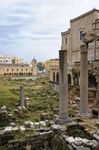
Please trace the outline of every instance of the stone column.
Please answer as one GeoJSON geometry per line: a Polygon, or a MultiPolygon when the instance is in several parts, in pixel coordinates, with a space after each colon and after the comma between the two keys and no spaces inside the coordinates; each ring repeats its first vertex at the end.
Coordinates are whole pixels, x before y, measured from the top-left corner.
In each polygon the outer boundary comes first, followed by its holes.
{"type": "Polygon", "coordinates": [[[80,69],[80,117],[87,117],[88,115],[88,49],[87,51],[88,48],[86,44],[84,42],[81,46],[81,54],[80,69]]]}
{"type": "Polygon", "coordinates": [[[99,120],[99,73],[96,74],[97,85],[96,98],[96,105],[98,109],[98,122],[99,120]]]}
{"type": "Polygon", "coordinates": [[[25,100],[24,91],[24,87],[22,86],[20,86],[20,100],[21,100],[20,104],[22,108],[25,107],[25,100]]]}
{"type": "Polygon", "coordinates": [[[65,50],[60,50],[59,53],[59,120],[63,122],[64,122],[68,121],[69,117],[68,116],[68,87],[67,72],[67,51],[65,50]]]}

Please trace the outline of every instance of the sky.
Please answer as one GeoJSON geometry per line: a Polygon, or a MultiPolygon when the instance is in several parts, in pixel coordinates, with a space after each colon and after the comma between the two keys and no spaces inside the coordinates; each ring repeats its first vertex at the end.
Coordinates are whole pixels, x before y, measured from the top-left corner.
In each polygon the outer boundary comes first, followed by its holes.
{"type": "Polygon", "coordinates": [[[61,32],[68,30],[69,26],[70,19],[72,19],[94,8],[99,9],[99,0],[0,0],[0,53],[1,55],[12,56],[17,56],[22,58],[27,62],[31,61],[34,58],[38,60],[39,61],[44,61],[53,58],[58,58],[58,51],[60,50],[61,44],[61,32]]]}

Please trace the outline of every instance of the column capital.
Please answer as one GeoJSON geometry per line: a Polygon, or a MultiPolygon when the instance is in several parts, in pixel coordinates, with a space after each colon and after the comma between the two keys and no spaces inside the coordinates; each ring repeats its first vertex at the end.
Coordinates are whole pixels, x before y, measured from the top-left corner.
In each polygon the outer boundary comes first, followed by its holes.
{"type": "Polygon", "coordinates": [[[87,52],[88,50],[88,44],[84,43],[81,43],[81,44],[80,48],[81,52],[87,52]]]}

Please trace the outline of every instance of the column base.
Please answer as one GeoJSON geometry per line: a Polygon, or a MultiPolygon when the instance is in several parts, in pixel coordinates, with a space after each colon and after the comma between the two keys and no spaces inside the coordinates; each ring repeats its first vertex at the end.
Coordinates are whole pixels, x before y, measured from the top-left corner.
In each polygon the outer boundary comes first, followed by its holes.
{"type": "Polygon", "coordinates": [[[77,115],[81,118],[88,118],[92,116],[88,113],[80,113],[77,115]]]}
{"type": "Polygon", "coordinates": [[[59,121],[60,123],[64,123],[70,121],[70,120],[69,116],[64,113],[62,114],[60,114],[59,117],[59,121]]]}

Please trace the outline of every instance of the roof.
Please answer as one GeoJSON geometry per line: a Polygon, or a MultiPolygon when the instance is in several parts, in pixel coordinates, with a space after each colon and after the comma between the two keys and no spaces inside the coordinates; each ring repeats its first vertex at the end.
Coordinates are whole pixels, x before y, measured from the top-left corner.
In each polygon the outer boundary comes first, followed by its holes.
{"type": "Polygon", "coordinates": [[[59,59],[57,58],[53,59],[51,59],[46,61],[46,62],[53,61],[59,61],[59,59]]]}
{"type": "Polygon", "coordinates": [[[4,66],[11,67],[9,66],[16,67],[28,67],[30,65],[26,64],[0,64],[0,66],[4,66]]]}
{"type": "Polygon", "coordinates": [[[89,11],[75,18],[70,20],[70,22],[77,21],[75,20],[81,19],[81,18],[91,14],[91,13],[98,12],[99,12],[99,10],[97,9],[93,9],[89,11]]]}
{"type": "Polygon", "coordinates": [[[63,36],[70,33],[70,29],[66,30],[68,31],[61,32],[62,37],[63,36]]]}

